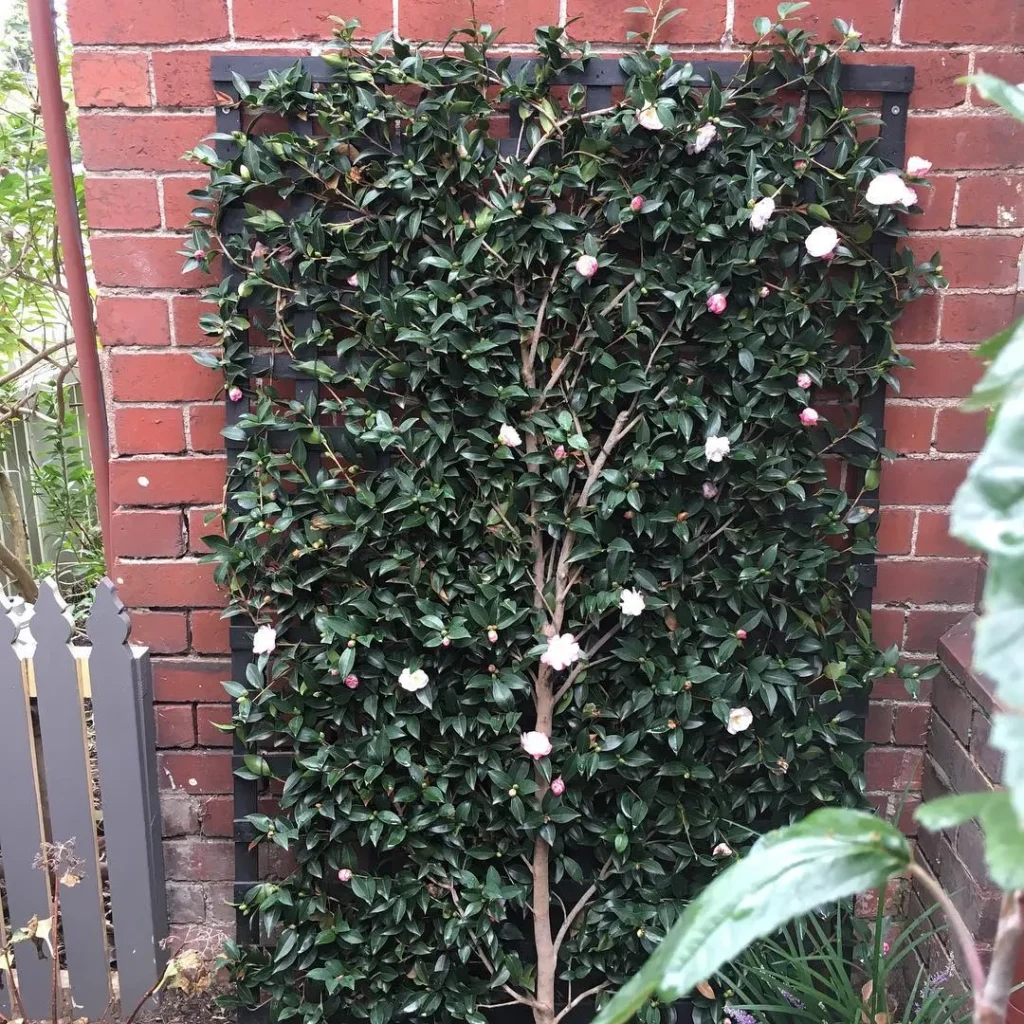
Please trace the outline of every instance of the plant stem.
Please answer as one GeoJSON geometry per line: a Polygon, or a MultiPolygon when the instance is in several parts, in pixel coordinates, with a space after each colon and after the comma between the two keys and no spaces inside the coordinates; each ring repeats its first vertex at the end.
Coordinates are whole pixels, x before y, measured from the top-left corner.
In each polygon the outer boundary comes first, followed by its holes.
{"type": "Polygon", "coordinates": [[[975,991],[975,1024],[1001,1024],[1005,1020],[1010,996],[1014,987],[1017,962],[1024,937],[1024,890],[1004,894],[988,976],[983,988],[975,991]]]}

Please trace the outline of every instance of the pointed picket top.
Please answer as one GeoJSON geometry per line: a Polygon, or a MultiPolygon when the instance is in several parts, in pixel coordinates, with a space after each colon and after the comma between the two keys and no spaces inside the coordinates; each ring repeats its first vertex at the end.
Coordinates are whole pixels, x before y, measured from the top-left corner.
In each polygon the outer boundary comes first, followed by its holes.
{"type": "Polygon", "coordinates": [[[38,645],[45,641],[51,647],[61,643],[67,644],[70,639],[73,628],[73,620],[53,578],[48,578],[39,585],[39,594],[34,606],[34,613],[31,623],[31,630],[38,645]]]}
{"type": "Polygon", "coordinates": [[[95,587],[93,604],[87,621],[87,634],[94,648],[106,645],[111,647],[126,645],[130,632],[130,618],[124,604],[117,595],[114,583],[109,578],[103,577],[95,587]]]}
{"type": "Polygon", "coordinates": [[[0,603],[0,647],[13,646],[18,637],[20,630],[20,625],[14,621],[12,614],[14,609],[11,601],[4,597],[0,603]]]}

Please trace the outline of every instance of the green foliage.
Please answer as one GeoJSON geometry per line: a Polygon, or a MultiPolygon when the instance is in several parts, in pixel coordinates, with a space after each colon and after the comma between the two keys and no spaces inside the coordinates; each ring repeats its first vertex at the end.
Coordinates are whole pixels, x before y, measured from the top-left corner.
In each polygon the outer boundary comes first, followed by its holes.
{"type": "MultiPolygon", "coordinates": [[[[486,63],[486,28],[435,58],[383,37],[361,50],[345,26],[329,83],[315,86],[300,65],[238,89],[247,106],[308,129],[271,128],[215,137],[233,152],[195,151],[211,167],[215,220],[194,229],[185,266],[209,266],[218,252],[231,270],[202,326],[223,350],[207,359],[248,396],[227,437],[242,446],[230,475],[226,541],[210,541],[236,617],[277,628],[278,645],[231,683],[237,733],[252,751],[240,775],[266,777],[265,746],[293,754],[278,814],[252,817],[258,838],[295,851],[295,874],[253,887],[244,901],[274,946],[229,951],[240,1002],[270,995],[276,1015],[312,1022],[338,1014],[382,1024],[400,1014],[483,1024],[486,1007],[542,992],[546,964],[536,945],[557,928],[558,1008],[589,986],[622,982],[655,946],[682,909],[716,874],[716,845],[736,847],[821,805],[857,805],[864,786],[854,705],[898,660],[871,643],[868,617],[853,608],[858,558],[874,551],[871,510],[828,480],[823,455],[837,452],[872,481],[881,455],[872,427],[840,414],[811,431],[801,426],[801,371],[848,408],[905,363],[892,346],[892,321],[902,305],[942,279],[905,249],[879,263],[868,243],[905,234],[895,210],[863,203],[863,186],[884,167],[857,130],[869,117],[842,104],[837,54],[785,28],[734,83],[695,81],[692,69],[655,50],[626,55],[624,99],[605,112],[585,113],[582,90],[553,88],[556,73],[581,69],[589,55],[554,28],[538,30],[534,75],[486,63]],[[305,392],[254,372],[252,341],[317,379],[305,392]],[[577,637],[585,656],[566,673],[541,665],[546,629],[577,637]],[[518,156],[499,155],[494,109],[511,103],[524,120],[518,156]],[[841,238],[833,261],[810,257],[804,240],[825,220],[841,238]],[[796,89],[819,87],[806,120],[776,86],[778,73],[796,89]],[[548,732],[555,750],[534,762],[519,748],[522,733],[548,732]],[[751,207],[766,196],[778,206],[762,232],[750,228],[751,207]],[[619,613],[621,590],[637,588],[647,607],[637,618],[619,613]],[[425,670],[429,683],[412,693],[398,683],[404,669],[425,670]],[[705,441],[728,438],[727,458],[709,462],[705,441]],[[534,892],[550,861],[551,901],[534,892]],[[722,316],[707,310],[711,294],[727,296],[722,316]],[[593,277],[575,269],[581,255],[597,260],[593,277]],[[498,443],[504,425],[522,436],[498,443]]],[[[907,844],[887,826],[836,808],[834,838],[814,839],[802,825],[766,841],[740,867],[763,880],[765,927],[907,864],[907,844]],[[829,871],[818,862],[836,848],[844,855],[829,871]]],[[[696,907],[716,902],[716,941],[692,961],[708,974],[742,947],[736,902],[715,882],[696,907]]],[[[668,986],[680,992],[694,979],[679,968],[668,986]]]]}
{"type": "Polygon", "coordinates": [[[795,825],[774,831],[763,837],[745,858],[714,880],[687,907],[648,963],[600,1012],[594,1024],[615,1024],[630,1019],[655,993],[660,1000],[671,1001],[686,995],[700,982],[714,974],[757,939],[770,935],[787,922],[821,905],[885,883],[889,877],[906,869],[912,860],[909,843],[896,828],[864,811],[821,809],[795,825]]]}

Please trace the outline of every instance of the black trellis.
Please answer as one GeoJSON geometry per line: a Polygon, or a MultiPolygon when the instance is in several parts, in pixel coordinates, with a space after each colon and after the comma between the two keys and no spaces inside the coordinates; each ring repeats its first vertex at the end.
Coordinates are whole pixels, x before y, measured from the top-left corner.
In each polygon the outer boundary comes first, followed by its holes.
{"type": "MultiPolygon", "coordinates": [[[[906,65],[843,65],[839,80],[841,90],[881,95],[881,133],[876,154],[896,166],[903,164],[909,96],[914,84],[914,67],[906,65]]],[[[239,79],[256,85],[270,72],[284,73],[297,62],[295,57],[217,55],[211,58],[211,77],[222,104],[216,111],[217,132],[227,134],[244,129],[244,111],[235,82],[239,79]]],[[[261,880],[258,849],[250,845],[256,834],[246,817],[257,812],[261,782],[234,776],[235,901],[242,904],[248,891],[261,880]]],[[[597,110],[611,105],[613,88],[624,84],[627,76],[615,58],[591,60],[584,71],[565,72],[554,81],[558,84],[586,86],[586,110],[597,110]]],[[[251,374],[293,380],[297,400],[317,402],[319,383],[287,356],[255,354],[250,361],[251,374]]],[[[879,447],[884,445],[883,420],[886,385],[882,382],[861,396],[860,419],[874,429],[879,447]]],[[[242,679],[252,658],[252,627],[235,623],[230,630],[232,676],[242,679]]],[[[859,610],[869,610],[877,571],[873,554],[855,557],[859,583],[852,602],[859,610]]],[[[725,83],[733,79],[744,66],[740,61],[693,61],[694,74],[707,81],[713,72],[725,83]]],[[[237,939],[242,944],[259,942],[257,920],[240,911],[236,915],[237,939]]],[[[515,104],[509,105],[509,137],[499,141],[502,154],[515,154],[521,125],[515,104]]],[[[329,82],[333,76],[331,68],[322,58],[303,58],[301,64],[313,82],[329,82]]],[[[877,487],[864,491],[858,503],[874,510],[873,520],[877,528],[879,501],[877,487]]],[[[872,254],[885,261],[895,242],[888,236],[876,238],[872,254]]],[[[226,442],[229,475],[245,442],[230,439],[226,442]]],[[[236,736],[231,757],[234,769],[244,767],[247,750],[236,736]]],[[[265,755],[272,769],[290,770],[291,754],[265,755]]],[[[236,425],[246,405],[227,401],[227,425],[236,425]]],[[[289,118],[289,130],[297,134],[310,134],[313,125],[297,118],[289,118]]],[[[307,469],[314,473],[319,467],[319,450],[313,445],[307,445],[307,469]]],[[[218,155],[225,160],[238,153],[233,142],[218,141],[218,155]]],[[[531,64],[528,58],[512,59],[508,71],[514,75],[531,64]]],[[[864,470],[849,464],[858,490],[864,481],[864,470]]],[[[326,427],[323,432],[342,443],[345,435],[342,430],[326,427]]],[[[336,369],[339,359],[318,357],[318,362],[336,369]]],[[[229,216],[222,226],[225,233],[232,233],[233,219],[229,216]]],[[[867,709],[863,699],[856,710],[862,722],[867,709]]]]}

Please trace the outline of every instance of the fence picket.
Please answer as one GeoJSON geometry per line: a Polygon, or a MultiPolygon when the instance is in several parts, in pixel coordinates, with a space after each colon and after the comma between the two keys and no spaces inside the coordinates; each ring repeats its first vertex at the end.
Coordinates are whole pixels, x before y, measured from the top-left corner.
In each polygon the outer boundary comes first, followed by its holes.
{"type": "Polygon", "coordinates": [[[162,870],[159,841],[159,818],[155,764],[146,747],[152,741],[152,688],[144,685],[149,674],[138,671],[132,651],[127,643],[130,621],[109,580],[105,579],[97,585],[87,630],[92,645],[89,664],[109,884],[111,897],[122,1015],[130,1012],[161,975],[167,957],[159,943],[166,933],[166,904],[162,870]]]}
{"type": "MultiPolygon", "coordinates": [[[[9,926],[12,930],[27,924],[33,916],[43,919],[49,916],[50,892],[46,873],[33,867],[45,835],[42,818],[38,769],[28,691],[22,663],[12,645],[19,631],[4,607],[0,609],[0,781],[0,853],[2,857],[6,887],[9,926]]],[[[28,1017],[38,1019],[48,1016],[50,1009],[52,964],[49,958],[38,953],[30,941],[15,947],[14,956],[19,991],[28,1017]]],[[[51,788],[58,783],[53,778],[51,788]]]]}
{"type": "Polygon", "coordinates": [[[80,693],[75,662],[68,644],[72,623],[52,579],[42,582],[31,625],[36,644],[34,667],[52,841],[61,842],[74,838],[76,855],[82,863],[80,884],[62,888],[62,919],[65,954],[73,995],[75,1015],[98,1019],[106,1013],[110,1000],[109,965],[83,701],[80,693]]]}

